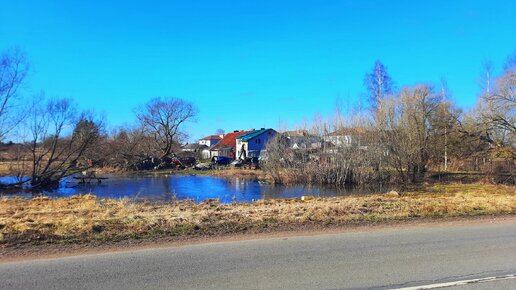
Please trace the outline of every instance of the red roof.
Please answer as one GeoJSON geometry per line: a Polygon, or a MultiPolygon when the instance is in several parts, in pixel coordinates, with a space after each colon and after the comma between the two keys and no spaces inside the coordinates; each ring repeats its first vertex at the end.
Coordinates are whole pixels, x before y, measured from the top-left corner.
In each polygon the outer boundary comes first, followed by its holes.
{"type": "Polygon", "coordinates": [[[214,151],[219,150],[225,148],[232,148],[236,147],[236,138],[239,136],[252,132],[252,130],[248,131],[242,131],[229,133],[224,136],[221,141],[219,141],[216,145],[211,148],[211,151],[214,151]]]}
{"type": "Polygon", "coordinates": [[[212,136],[208,136],[201,139],[202,140],[220,140],[223,138],[218,135],[210,135],[212,136]]]}

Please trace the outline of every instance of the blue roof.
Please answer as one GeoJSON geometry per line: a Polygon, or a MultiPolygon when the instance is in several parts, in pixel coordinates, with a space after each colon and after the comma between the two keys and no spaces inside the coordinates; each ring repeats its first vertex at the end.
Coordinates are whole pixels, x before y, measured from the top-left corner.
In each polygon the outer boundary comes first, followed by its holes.
{"type": "Polygon", "coordinates": [[[270,130],[273,130],[271,129],[259,129],[261,130],[256,130],[246,134],[240,136],[235,139],[240,139],[244,142],[246,142],[270,130]]]}

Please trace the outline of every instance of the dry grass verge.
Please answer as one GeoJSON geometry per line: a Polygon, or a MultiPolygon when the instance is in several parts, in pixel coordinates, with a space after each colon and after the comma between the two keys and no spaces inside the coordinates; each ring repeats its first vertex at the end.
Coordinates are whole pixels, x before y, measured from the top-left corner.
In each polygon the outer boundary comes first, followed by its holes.
{"type": "Polygon", "coordinates": [[[16,199],[0,199],[0,243],[4,248],[26,243],[78,243],[116,241],[131,238],[145,238],[165,236],[178,236],[178,237],[235,233],[268,231],[287,226],[292,227],[311,224],[330,225],[340,225],[423,218],[510,214],[516,214],[516,188],[508,186],[475,184],[465,185],[454,184],[430,186],[420,191],[398,194],[386,194],[325,198],[314,198],[274,200],[264,200],[248,204],[222,204],[216,201],[208,201],[198,204],[188,201],[182,201],[167,203],[135,203],[128,200],[99,200],[90,195],[56,199],[36,198],[30,200],[16,199]]]}

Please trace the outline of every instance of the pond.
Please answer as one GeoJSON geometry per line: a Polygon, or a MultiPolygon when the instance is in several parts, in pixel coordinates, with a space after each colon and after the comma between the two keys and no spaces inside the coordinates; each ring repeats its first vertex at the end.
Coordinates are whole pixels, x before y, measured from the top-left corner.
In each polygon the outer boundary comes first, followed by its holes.
{"type": "MultiPolygon", "coordinates": [[[[133,176],[107,175],[108,179],[102,181],[102,183],[80,184],[71,178],[63,180],[57,189],[38,192],[24,192],[16,193],[16,196],[28,198],[38,194],[42,194],[51,197],[67,197],[75,195],[91,193],[99,198],[126,198],[155,201],[191,199],[197,202],[212,198],[218,198],[222,203],[241,202],[250,202],[260,199],[291,198],[305,196],[338,196],[354,194],[368,194],[388,191],[380,186],[373,188],[339,188],[320,186],[289,186],[275,185],[242,178],[224,178],[200,175],[167,175],[145,176],[133,176]]],[[[1,177],[0,182],[11,181],[9,177],[1,177]]],[[[13,196],[12,192],[9,196],[13,196]]]]}

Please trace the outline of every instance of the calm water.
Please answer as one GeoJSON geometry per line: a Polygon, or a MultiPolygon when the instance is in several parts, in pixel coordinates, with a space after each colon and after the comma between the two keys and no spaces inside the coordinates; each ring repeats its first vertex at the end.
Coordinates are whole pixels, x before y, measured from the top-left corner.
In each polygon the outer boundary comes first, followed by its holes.
{"type": "MultiPolygon", "coordinates": [[[[210,198],[219,198],[223,203],[240,202],[249,202],[260,199],[286,198],[299,197],[304,195],[315,196],[336,196],[354,194],[365,194],[383,192],[387,190],[382,188],[356,189],[341,189],[318,186],[285,186],[273,185],[240,178],[223,178],[195,175],[171,175],[167,176],[105,176],[110,179],[103,180],[101,184],[94,182],[90,184],[80,184],[72,179],[64,180],[58,189],[37,193],[53,197],[66,197],[81,194],[91,193],[100,198],[127,198],[157,201],[178,199],[192,199],[198,202],[210,198]]],[[[16,194],[27,198],[32,197],[34,193],[25,192],[16,194]]],[[[1,177],[0,181],[10,181],[8,177],[1,177]]]]}

